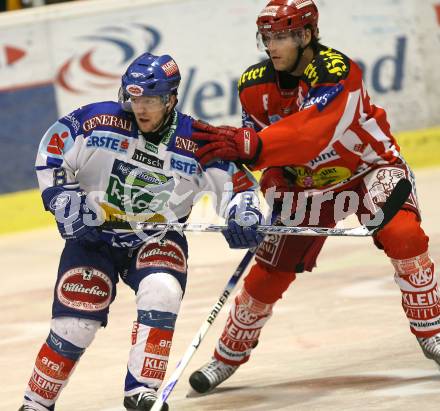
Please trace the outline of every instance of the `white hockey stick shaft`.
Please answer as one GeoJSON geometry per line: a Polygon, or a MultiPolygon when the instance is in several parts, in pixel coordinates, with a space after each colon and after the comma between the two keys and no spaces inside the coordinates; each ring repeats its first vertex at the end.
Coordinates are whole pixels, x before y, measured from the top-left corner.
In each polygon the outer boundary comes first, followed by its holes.
{"type": "MultiPolygon", "coordinates": [[[[360,237],[371,236],[378,230],[388,223],[406,201],[412,189],[411,183],[406,179],[399,180],[394,189],[384,204],[371,219],[369,224],[351,228],[306,227],[296,226],[284,226],[262,225],[257,226],[257,231],[266,234],[276,234],[306,236],[347,236],[360,237]]],[[[204,223],[158,223],[138,222],[136,226],[135,230],[144,231],[164,231],[168,230],[198,232],[221,232],[229,228],[225,225],[215,225],[204,223]]]]}
{"type": "Polygon", "coordinates": [[[164,403],[168,398],[191,359],[201,343],[207,332],[215,320],[218,314],[226,302],[246,269],[255,255],[256,249],[254,248],[248,251],[242,259],[234,273],[231,277],[219,298],[212,308],[208,316],[196,334],[191,343],[188,347],[182,358],[177,365],[174,371],[158,394],[158,397],[150,411],[160,411],[164,403]]]}

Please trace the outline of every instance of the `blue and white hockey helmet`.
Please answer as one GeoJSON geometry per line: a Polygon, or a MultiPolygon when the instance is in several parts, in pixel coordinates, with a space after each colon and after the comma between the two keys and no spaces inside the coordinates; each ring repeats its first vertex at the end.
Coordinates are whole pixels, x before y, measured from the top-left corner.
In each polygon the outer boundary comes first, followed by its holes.
{"type": "Polygon", "coordinates": [[[121,86],[119,92],[119,101],[122,105],[124,109],[129,109],[126,104],[129,100],[131,96],[165,96],[171,94],[177,94],[177,90],[181,79],[179,68],[173,58],[168,55],[157,56],[150,53],[144,53],[138,57],[130,64],[121,80],[121,86]]]}

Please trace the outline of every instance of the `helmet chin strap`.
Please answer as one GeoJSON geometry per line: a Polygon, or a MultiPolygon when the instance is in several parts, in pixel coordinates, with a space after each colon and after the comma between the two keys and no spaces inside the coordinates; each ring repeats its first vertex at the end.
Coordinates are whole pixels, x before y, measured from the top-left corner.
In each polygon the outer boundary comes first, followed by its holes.
{"type": "Polygon", "coordinates": [[[291,69],[288,70],[289,73],[292,73],[296,71],[299,65],[304,52],[308,46],[304,47],[300,46],[298,46],[298,54],[296,60],[291,69]]]}

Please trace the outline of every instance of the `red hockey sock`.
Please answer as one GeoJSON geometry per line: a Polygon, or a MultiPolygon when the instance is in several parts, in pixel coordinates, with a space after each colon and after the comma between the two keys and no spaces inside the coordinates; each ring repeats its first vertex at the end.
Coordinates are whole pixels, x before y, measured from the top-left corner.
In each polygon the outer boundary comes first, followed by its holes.
{"type": "Polygon", "coordinates": [[[251,269],[244,281],[244,287],[251,297],[259,301],[268,304],[272,304],[281,298],[283,293],[296,278],[296,274],[293,272],[286,272],[270,270],[257,263],[251,269]]]}
{"type": "Polygon", "coordinates": [[[440,332],[440,293],[434,269],[434,264],[428,253],[428,245],[429,239],[424,232],[415,213],[405,210],[400,210],[390,223],[385,226],[378,234],[377,238],[390,258],[395,269],[395,280],[401,289],[402,297],[402,306],[410,323],[411,332],[418,337],[430,337],[440,332]]]}
{"type": "Polygon", "coordinates": [[[273,304],[266,304],[251,297],[244,287],[236,297],[229,313],[227,321],[221,337],[217,344],[214,354],[216,358],[230,365],[239,365],[248,361],[251,350],[255,347],[262,328],[271,316],[273,304]]]}
{"type": "Polygon", "coordinates": [[[67,383],[69,377],[77,361],[67,358],[56,352],[46,343],[44,343],[37,356],[35,365],[32,374],[25,392],[25,403],[35,401],[47,407],[53,406],[61,391],[67,383]]]}

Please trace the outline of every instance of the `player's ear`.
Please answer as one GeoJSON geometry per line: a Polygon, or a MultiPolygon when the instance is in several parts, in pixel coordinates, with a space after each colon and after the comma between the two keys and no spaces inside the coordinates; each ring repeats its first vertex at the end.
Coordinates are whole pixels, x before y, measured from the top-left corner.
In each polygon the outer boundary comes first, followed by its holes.
{"type": "Polygon", "coordinates": [[[306,47],[310,45],[312,38],[312,33],[311,29],[307,28],[305,28],[304,33],[304,47],[306,47]]]}
{"type": "Polygon", "coordinates": [[[168,101],[165,105],[167,109],[168,113],[169,112],[177,105],[177,98],[175,94],[171,94],[168,101]]]}

